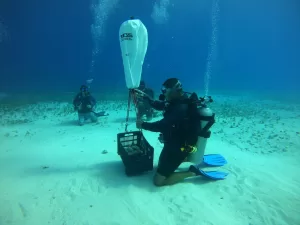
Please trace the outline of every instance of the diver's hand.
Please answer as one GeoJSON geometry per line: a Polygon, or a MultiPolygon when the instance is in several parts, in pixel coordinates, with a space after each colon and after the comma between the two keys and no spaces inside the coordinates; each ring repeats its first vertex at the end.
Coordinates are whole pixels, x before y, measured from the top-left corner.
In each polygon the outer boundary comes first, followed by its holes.
{"type": "Polygon", "coordinates": [[[138,119],[136,122],[136,128],[138,129],[142,129],[142,124],[145,122],[142,120],[138,119]]]}
{"type": "Polygon", "coordinates": [[[74,105],[74,111],[77,111],[81,109],[81,104],[79,105],[74,105]]]}
{"type": "Polygon", "coordinates": [[[142,91],[138,89],[135,89],[133,90],[137,97],[144,97],[146,94],[142,91]]]}
{"type": "Polygon", "coordinates": [[[142,91],[138,89],[134,89],[134,93],[138,96],[136,97],[144,98],[149,100],[153,100],[152,99],[149,95],[142,91]]]}

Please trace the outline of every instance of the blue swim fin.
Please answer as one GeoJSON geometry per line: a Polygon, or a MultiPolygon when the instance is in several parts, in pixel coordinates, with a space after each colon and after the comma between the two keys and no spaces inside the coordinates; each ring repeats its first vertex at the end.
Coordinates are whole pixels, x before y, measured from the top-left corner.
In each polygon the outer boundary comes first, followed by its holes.
{"type": "Polygon", "coordinates": [[[200,169],[199,170],[196,166],[192,165],[191,165],[189,169],[189,171],[194,173],[199,176],[203,176],[210,179],[215,180],[222,180],[226,178],[228,174],[228,173],[217,171],[204,171],[200,169]]]}
{"type": "Polygon", "coordinates": [[[204,155],[203,159],[203,163],[208,166],[222,166],[228,163],[227,162],[226,160],[222,155],[218,154],[206,154],[208,155],[204,155]]]}

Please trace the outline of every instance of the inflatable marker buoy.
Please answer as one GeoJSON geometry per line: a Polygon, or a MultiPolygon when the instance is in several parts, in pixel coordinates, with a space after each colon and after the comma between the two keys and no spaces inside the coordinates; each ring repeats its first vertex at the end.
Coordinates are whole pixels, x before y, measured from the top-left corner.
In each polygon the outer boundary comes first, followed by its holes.
{"type": "Polygon", "coordinates": [[[124,69],[126,84],[128,89],[138,88],[141,80],[142,68],[148,45],[148,33],[146,28],[142,22],[138,19],[131,18],[131,19],[126,21],[121,24],[119,31],[119,38],[124,69]]]}

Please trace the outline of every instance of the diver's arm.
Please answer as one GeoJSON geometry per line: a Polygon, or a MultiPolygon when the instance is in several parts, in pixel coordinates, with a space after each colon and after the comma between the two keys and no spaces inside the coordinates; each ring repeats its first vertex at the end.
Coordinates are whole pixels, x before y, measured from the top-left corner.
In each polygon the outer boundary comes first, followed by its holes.
{"type": "Polygon", "coordinates": [[[162,132],[166,129],[170,129],[171,126],[175,124],[184,119],[186,112],[186,105],[179,105],[177,109],[174,109],[172,113],[166,117],[158,121],[152,123],[144,122],[142,124],[142,129],[143,129],[154,132],[162,132]]]}
{"type": "Polygon", "coordinates": [[[166,103],[165,101],[155,100],[154,99],[154,94],[152,91],[152,96],[148,95],[146,95],[143,97],[147,100],[151,107],[158,111],[163,111],[165,109],[166,103]]]}
{"type": "Polygon", "coordinates": [[[150,97],[150,98],[154,99],[154,91],[153,90],[149,88],[147,91],[147,93],[150,97]]]}
{"type": "Polygon", "coordinates": [[[73,101],[73,105],[74,107],[78,106],[81,102],[79,98],[79,94],[77,94],[73,101]]]}
{"type": "Polygon", "coordinates": [[[142,129],[147,130],[153,132],[163,132],[164,125],[164,121],[163,120],[165,119],[162,119],[162,120],[151,123],[145,122],[142,123],[142,129]]]}
{"type": "Polygon", "coordinates": [[[90,96],[90,102],[93,108],[96,104],[96,101],[94,97],[92,96],[90,96]]]}
{"type": "Polygon", "coordinates": [[[165,108],[166,102],[157,100],[153,100],[149,98],[148,97],[148,101],[152,108],[156,109],[154,110],[163,111],[165,108]]]}
{"type": "MultiPolygon", "coordinates": [[[[163,101],[154,100],[152,96],[151,96],[146,93],[139,90],[135,89],[135,91],[138,95],[142,97],[144,101],[147,101],[150,105],[150,106],[156,110],[160,111],[164,110],[165,106],[165,102],[163,101]]],[[[153,94],[154,96],[154,93],[153,94]]]]}

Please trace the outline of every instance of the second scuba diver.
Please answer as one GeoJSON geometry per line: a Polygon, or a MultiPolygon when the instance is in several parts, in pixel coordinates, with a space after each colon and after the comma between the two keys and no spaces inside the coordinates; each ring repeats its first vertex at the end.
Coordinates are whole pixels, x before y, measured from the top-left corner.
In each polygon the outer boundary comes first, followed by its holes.
{"type": "Polygon", "coordinates": [[[91,95],[88,89],[88,86],[84,85],[80,86],[80,91],[76,96],[73,101],[74,110],[78,112],[78,122],[80,126],[84,125],[85,121],[90,119],[93,123],[98,121],[98,117],[109,115],[104,112],[101,112],[97,113],[93,110],[95,110],[96,102],[95,98],[91,95]]]}

